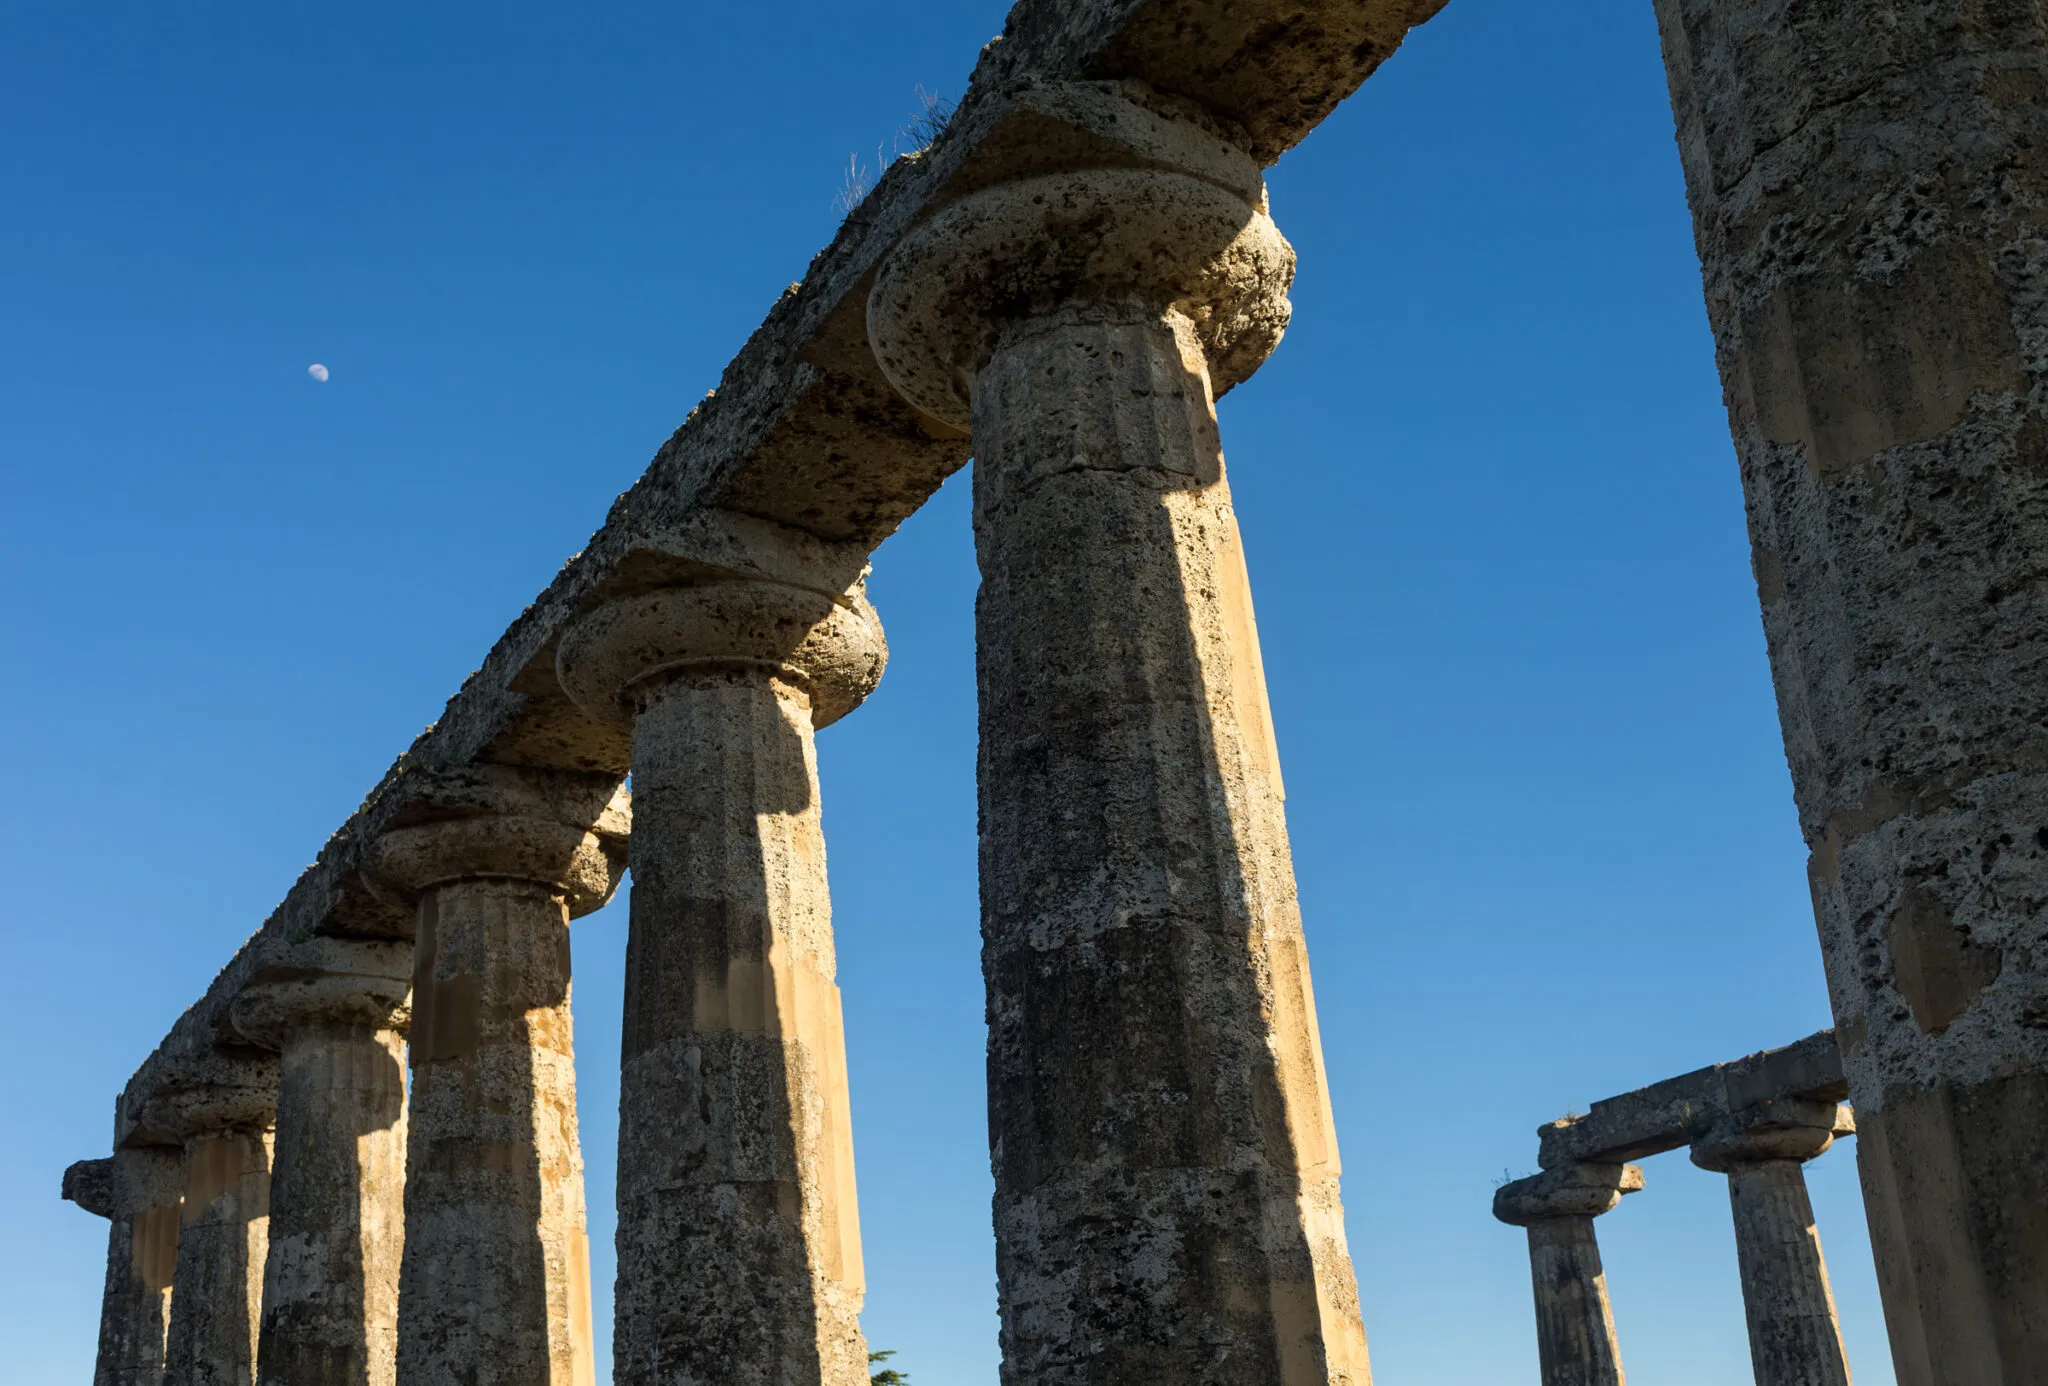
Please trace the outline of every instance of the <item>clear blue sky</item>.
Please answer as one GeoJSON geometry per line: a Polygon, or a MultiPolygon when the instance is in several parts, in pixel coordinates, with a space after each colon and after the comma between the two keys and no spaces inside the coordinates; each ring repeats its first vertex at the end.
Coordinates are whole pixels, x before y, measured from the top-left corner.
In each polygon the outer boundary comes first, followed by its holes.
{"type": "MultiPolygon", "coordinates": [[[[849,155],[872,162],[929,90],[957,95],[1003,0],[642,7],[16,3],[0,9],[0,702],[8,791],[0,800],[5,965],[0,1340],[11,1382],[79,1383],[90,1371],[105,1225],[56,1200],[62,1166],[106,1151],[111,1095],[509,622],[584,539],[831,230],[849,155]]],[[[1368,1330],[1381,1386],[1495,1386],[1536,1376],[1521,1234],[1489,1219],[1492,1182],[1534,1168],[1534,1126],[1603,1095],[1810,1033],[1829,1018],[1648,0],[1456,1],[1271,176],[1276,216],[1301,253],[1294,328],[1274,360],[1221,409],[1265,641],[1368,1330]]],[[[872,588],[895,652],[880,693],[821,740],[870,1279],[867,1330],[923,1386],[993,1386],[996,1373],[974,861],[973,559],[963,476],[878,552],[872,588]]],[[[1749,1372],[1724,1185],[1671,1155],[1601,1228],[1628,1369],[1660,1386],[1724,1386],[1749,1372]]],[[[624,908],[576,925],[576,1024],[600,1316],[606,1322],[624,908]]],[[[1859,1383],[1890,1382],[1849,1149],[1810,1171],[1859,1383]]]]}

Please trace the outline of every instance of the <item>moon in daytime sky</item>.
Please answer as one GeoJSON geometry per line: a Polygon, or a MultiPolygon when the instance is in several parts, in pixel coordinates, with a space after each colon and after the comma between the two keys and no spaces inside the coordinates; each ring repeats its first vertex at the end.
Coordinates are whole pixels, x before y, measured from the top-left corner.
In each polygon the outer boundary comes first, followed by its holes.
{"type": "Polygon", "coordinates": [[[330,373],[327,367],[322,364],[315,363],[307,367],[307,373],[314,381],[324,383],[328,381],[330,373]]]}

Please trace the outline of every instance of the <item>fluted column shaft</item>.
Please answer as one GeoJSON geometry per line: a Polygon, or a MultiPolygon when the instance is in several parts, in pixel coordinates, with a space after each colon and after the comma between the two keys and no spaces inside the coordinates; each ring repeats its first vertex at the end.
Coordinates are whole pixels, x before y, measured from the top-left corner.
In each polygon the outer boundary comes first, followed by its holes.
{"type": "Polygon", "coordinates": [[[622,1383],[668,1381],[656,1363],[675,1353],[682,1369],[741,1386],[864,1381],[867,1363],[858,1321],[862,1276],[844,1050],[808,698],[763,672],[670,683],[650,698],[633,732],[637,822],[621,1092],[619,1350],[622,1383]]]}
{"type": "Polygon", "coordinates": [[[1178,315],[1133,312],[1105,322],[1089,312],[1013,328],[976,384],[975,417],[984,951],[1000,1270],[1006,1302],[1006,1350],[1048,1368],[1085,1354],[1089,1380],[1345,1381],[1364,1372],[1364,1348],[1342,1223],[1337,1159],[1250,603],[1201,353],[1178,315]],[[1161,1285],[1140,1244],[1169,1251],[1174,1271],[1161,1285]],[[1105,1220],[1138,1240],[1096,1235],[1105,1220]]]}
{"type": "Polygon", "coordinates": [[[815,725],[856,705],[881,674],[881,628],[863,599],[764,581],[723,581],[657,593],[600,610],[562,641],[559,665],[566,688],[586,706],[631,720],[635,815],[622,1067],[614,1382],[626,1386],[715,1381],[725,1386],[865,1386],[869,1371],[858,1317],[864,1293],[844,1044],[813,734],[815,725]]]}
{"type": "Polygon", "coordinates": [[[398,1380],[411,1386],[438,1386],[453,1381],[588,1386],[594,1379],[586,1219],[575,1104],[568,914],[560,892],[545,884],[508,880],[465,880],[437,887],[420,903],[411,1052],[412,1080],[404,1203],[406,1232],[399,1315],[398,1380]]]}
{"type": "Polygon", "coordinates": [[[185,1182],[164,1376],[165,1386],[254,1386],[263,1279],[267,1254],[271,1168],[271,1132],[244,1128],[201,1131],[185,1140],[185,1182]]]}
{"type": "Polygon", "coordinates": [[[402,1386],[587,1386],[594,1381],[588,1238],[576,1107],[571,1002],[570,918],[603,906],[622,870],[629,808],[616,778],[486,766],[421,774],[407,822],[384,831],[366,860],[366,876],[384,895],[415,901],[403,1249],[399,1280],[397,1382],[402,1386]]]}
{"type": "Polygon", "coordinates": [[[93,1386],[159,1386],[163,1376],[165,1342],[176,1263],[183,1178],[182,1152],[172,1147],[148,1146],[118,1150],[111,1158],[81,1163],[66,1172],[64,1196],[110,1222],[108,1252],[93,1386]]]}
{"type": "Polygon", "coordinates": [[[1729,1191],[1757,1386],[1846,1386],[1850,1380],[1829,1281],[1801,1164],[1795,1160],[1772,1160],[1736,1165],[1728,1171],[1729,1191]]]}
{"type": "Polygon", "coordinates": [[[233,1025],[247,1040],[281,1050],[269,1240],[257,1358],[261,1386],[392,1386],[395,1374],[398,1283],[403,1235],[405,1124],[403,1005],[409,989],[410,950],[401,944],[320,940],[302,946],[284,978],[252,984],[232,1004],[233,1025]]]}
{"type": "Polygon", "coordinates": [[[1494,1212],[1499,1220],[1526,1228],[1530,1258],[1542,1386],[1626,1386],[1616,1331],[1593,1219],[1614,1207],[1623,1195],[1642,1189],[1641,1171],[1632,1165],[1595,1164],[1563,1167],[1504,1186],[1495,1193],[1494,1212]]]}
{"type": "Polygon", "coordinates": [[[997,1256],[1005,1383],[1203,1382],[1223,1386],[1366,1382],[1370,1376],[1339,1196],[1339,1164],[1281,801],[1282,791],[1246,574],[1212,404],[1217,361],[1246,376],[1277,339],[1293,257],[1249,188],[1241,193],[1178,175],[1103,170],[1002,185],[953,204],[896,253],[870,300],[870,336],[892,381],[923,409],[972,426],[978,594],[980,859],[997,1256]]]}
{"type": "Polygon", "coordinates": [[[2048,9],[2027,0],[1873,0],[1857,4],[1789,5],[1780,0],[1656,0],[1681,152],[1746,505],[1753,562],[1838,1036],[1859,1126],[1857,1157],[1901,1386],[2033,1386],[2048,1379],[2048,954],[2040,945],[2048,906],[2048,581],[2048,9]]]}
{"type": "Polygon", "coordinates": [[[1833,1103],[1780,1100],[1732,1117],[1693,1146],[1692,1159],[1697,1165],[1727,1175],[1756,1386],[1849,1386],[1850,1377],[1831,1290],[1802,1165],[1831,1146],[1837,1111],[1833,1103]]]}

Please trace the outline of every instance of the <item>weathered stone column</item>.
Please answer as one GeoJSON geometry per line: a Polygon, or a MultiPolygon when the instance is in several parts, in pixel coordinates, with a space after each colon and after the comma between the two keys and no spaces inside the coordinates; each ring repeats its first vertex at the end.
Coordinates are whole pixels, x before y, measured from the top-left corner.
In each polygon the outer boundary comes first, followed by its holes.
{"type": "Polygon", "coordinates": [[[1828,1278],[1802,1166],[1832,1146],[1838,1113],[1835,1103],[1786,1099],[1765,1103],[1722,1121],[1693,1144],[1690,1157],[1696,1165],[1728,1176],[1756,1386],[1848,1386],[1850,1379],[1828,1278]]]}
{"type": "Polygon", "coordinates": [[[997,1248],[1005,1383],[1201,1382],[1235,1386],[1366,1381],[1370,1375],[1339,1198],[1339,1167],[1282,807],[1282,787],[1243,561],[1212,400],[1263,362],[1285,325],[1294,255],[1266,213],[1257,171],[1222,159],[1208,176],[1124,169],[1053,175],[986,188],[940,210],[886,261],[869,302],[869,337],[890,380],[923,412],[972,429],[979,595],[981,881],[997,1248]]]}
{"type": "Polygon", "coordinates": [[[404,1004],[410,988],[411,949],[403,944],[314,939],[298,945],[287,964],[234,1000],[231,1022],[244,1039],[282,1052],[270,1200],[271,1215],[258,1353],[261,1386],[391,1386],[394,1375],[405,1165],[404,1004]]]}
{"type": "Polygon", "coordinates": [[[725,581],[655,592],[599,608],[563,637],[557,662],[564,688],[593,715],[631,724],[636,815],[623,1045],[614,1383],[624,1386],[716,1381],[721,1386],[864,1386],[869,1374],[858,1317],[864,1291],[844,1053],[813,732],[856,706],[878,681],[886,654],[880,625],[864,598],[765,581],[725,581]]]}
{"type": "Polygon", "coordinates": [[[2028,1386],[2048,1380],[2048,834],[2048,305],[2048,12],[2040,4],[1930,0],[1790,6],[1777,0],[1656,0],[1711,320],[1745,490],[1753,558],[1834,1009],[1859,1130],[1858,1155],[1901,1386],[2028,1386]]]}
{"type": "Polygon", "coordinates": [[[585,1386],[594,1380],[586,1218],[576,1114],[571,1017],[569,920],[604,904],[623,865],[629,810],[612,777],[553,775],[489,767],[442,774],[411,816],[379,837],[366,868],[380,890],[418,903],[409,1055],[412,1075],[404,1199],[405,1237],[399,1289],[397,1379],[401,1386],[437,1386],[471,1380],[534,1386],[585,1386]]]}
{"type": "Polygon", "coordinates": [[[1615,1207],[1623,1196],[1644,1187],[1640,1167],[1620,1164],[1565,1165],[1498,1188],[1492,1204],[1495,1218],[1528,1231],[1542,1386],[1622,1386],[1625,1380],[1593,1219],[1615,1207]]]}
{"type": "Polygon", "coordinates": [[[177,1256],[179,1213],[183,1183],[182,1152],[171,1147],[147,1146],[117,1150],[113,1157],[76,1163],[64,1172],[62,1197],[110,1222],[108,1258],[93,1386],[158,1386],[163,1376],[165,1339],[177,1256]]]}
{"type": "Polygon", "coordinates": [[[145,1105],[144,1125],[178,1134],[184,1146],[184,1189],[163,1379],[166,1386],[254,1386],[257,1340],[267,1243],[272,1127],[275,1115],[278,1070],[268,1057],[243,1059],[208,1053],[191,1057],[164,1080],[145,1105]]]}

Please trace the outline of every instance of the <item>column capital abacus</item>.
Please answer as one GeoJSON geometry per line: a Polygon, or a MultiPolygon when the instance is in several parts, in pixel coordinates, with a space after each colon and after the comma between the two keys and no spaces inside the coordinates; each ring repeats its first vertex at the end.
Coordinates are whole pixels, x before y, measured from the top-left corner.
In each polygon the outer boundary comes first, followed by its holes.
{"type": "Polygon", "coordinates": [[[230,1011],[231,1026],[245,1039],[265,1049],[282,1050],[293,1035],[328,1026],[365,1026],[405,1033],[413,963],[409,946],[394,942],[316,938],[299,944],[232,1000],[230,1011]]]}
{"type": "Polygon", "coordinates": [[[1837,1131],[1844,1127],[1840,1107],[1831,1101],[1781,1097],[1761,1102],[1720,1119],[1692,1144],[1690,1158],[1700,1168],[1724,1174],[1741,1165],[1775,1161],[1807,1162],[1830,1149],[1837,1131]]]}
{"type": "Polygon", "coordinates": [[[1493,1202],[1493,1215],[1504,1224],[1527,1227],[1533,1223],[1562,1218],[1592,1218],[1603,1214],[1616,1207],[1624,1195],[1640,1191],[1645,1186],[1641,1166],[1621,1163],[1587,1162],[1559,1166],[1497,1188],[1493,1202]]]}
{"type": "Polygon", "coordinates": [[[478,766],[421,776],[412,805],[376,839],[365,855],[363,877],[372,890],[397,903],[411,905],[433,888],[462,880],[495,879],[532,882],[563,894],[572,917],[593,912],[608,901],[624,871],[630,826],[630,796],[612,776],[500,766],[478,766]]]}
{"type": "Polygon", "coordinates": [[[935,419],[963,428],[971,426],[973,380],[994,354],[1005,326],[1063,311],[1099,310],[1119,305],[1180,314],[1203,351],[1215,396],[1250,377],[1276,347],[1288,322],[1295,255],[1263,205],[1246,201],[1243,193],[1186,173],[1159,169],[1101,168],[1031,177],[982,189],[946,206],[906,237],[884,262],[867,305],[868,337],[883,372],[906,400],[935,419]]]}
{"type": "Polygon", "coordinates": [[[557,675],[567,695],[594,718],[629,727],[648,694],[668,683],[694,676],[717,676],[738,669],[762,669],[804,691],[810,697],[813,727],[826,726],[857,707],[879,683],[888,655],[880,621],[861,586],[837,595],[768,579],[738,578],[657,590],[613,601],[586,614],[562,636],[557,653],[557,675]]]}

